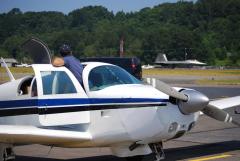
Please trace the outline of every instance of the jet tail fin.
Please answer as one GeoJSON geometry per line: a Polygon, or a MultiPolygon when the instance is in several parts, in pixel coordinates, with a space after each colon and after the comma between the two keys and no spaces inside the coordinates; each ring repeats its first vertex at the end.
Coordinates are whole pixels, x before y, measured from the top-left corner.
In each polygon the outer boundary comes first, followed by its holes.
{"type": "Polygon", "coordinates": [[[156,58],[155,62],[167,62],[168,60],[166,56],[166,54],[160,53],[159,53],[156,58]]]}
{"type": "Polygon", "coordinates": [[[3,58],[1,56],[1,60],[6,69],[7,72],[10,79],[10,81],[14,81],[15,79],[13,75],[9,69],[3,58]]]}

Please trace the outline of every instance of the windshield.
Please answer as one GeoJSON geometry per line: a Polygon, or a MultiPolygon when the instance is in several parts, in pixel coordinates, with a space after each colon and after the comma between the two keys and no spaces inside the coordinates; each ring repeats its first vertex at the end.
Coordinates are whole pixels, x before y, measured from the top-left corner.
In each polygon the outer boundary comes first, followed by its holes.
{"type": "Polygon", "coordinates": [[[105,65],[104,66],[100,66],[92,69],[89,75],[88,84],[89,82],[89,88],[91,91],[95,91],[103,89],[110,86],[122,84],[140,84],[141,82],[133,76],[123,69],[117,66],[105,65]]]}

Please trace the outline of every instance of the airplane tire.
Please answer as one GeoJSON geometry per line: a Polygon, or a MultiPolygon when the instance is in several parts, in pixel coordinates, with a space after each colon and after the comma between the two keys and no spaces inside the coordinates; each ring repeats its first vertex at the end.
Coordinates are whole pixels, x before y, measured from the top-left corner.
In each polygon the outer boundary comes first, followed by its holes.
{"type": "Polygon", "coordinates": [[[9,147],[3,146],[1,147],[0,148],[0,161],[14,161],[15,159],[15,155],[13,151],[12,147],[9,147]]]}
{"type": "MultiPolygon", "coordinates": [[[[4,154],[3,157],[3,161],[14,161],[16,159],[7,159],[7,158],[4,154]]],[[[1,158],[0,160],[1,161],[1,158]]]]}

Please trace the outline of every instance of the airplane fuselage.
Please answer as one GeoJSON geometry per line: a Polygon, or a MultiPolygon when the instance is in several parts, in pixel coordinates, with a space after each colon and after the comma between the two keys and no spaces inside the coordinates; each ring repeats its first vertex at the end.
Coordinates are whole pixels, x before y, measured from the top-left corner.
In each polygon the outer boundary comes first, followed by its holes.
{"type": "MultiPolygon", "coordinates": [[[[166,141],[183,135],[192,128],[198,118],[200,113],[182,114],[177,106],[169,101],[169,96],[148,85],[140,84],[136,79],[136,83],[116,84],[111,81],[120,81],[110,77],[111,73],[104,74],[104,70],[120,70],[116,67],[108,64],[90,63],[84,68],[83,75],[83,79],[84,89],[78,82],[71,72],[64,67],[56,68],[50,65],[33,65],[35,75],[26,77],[6,83],[1,85],[1,90],[6,92],[0,94],[0,104],[1,110],[0,125],[13,125],[24,126],[23,128],[33,127],[37,134],[33,132],[32,137],[19,139],[18,137],[12,139],[12,144],[39,143],[46,145],[75,148],[80,147],[98,147],[107,146],[111,147],[115,155],[120,156],[127,156],[147,154],[151,152],[147,144],[166,141]],[[100,82],[90,82],[95,79],[91,74],[99,70],[103,70],[103,78],[96,77],[100,80],[102,79],[106,82],[100,86],[93,85],[100,82]],[[84,141],[75,141],[71,132],[77,132],[88,139],[84,141]],[[62,141],[51,137],[60,133],[66,133],[69,139],[62,141]],[[143,145],[133,152],[128,148],[133,144],[143,145]],[[49,130],[50,138],[44,137],[45,130],[49,130]],[[44,133],[40,137],[38,133],[44,133]]],[[[126,81],[133,81],[127,79],[126,81]]]]}

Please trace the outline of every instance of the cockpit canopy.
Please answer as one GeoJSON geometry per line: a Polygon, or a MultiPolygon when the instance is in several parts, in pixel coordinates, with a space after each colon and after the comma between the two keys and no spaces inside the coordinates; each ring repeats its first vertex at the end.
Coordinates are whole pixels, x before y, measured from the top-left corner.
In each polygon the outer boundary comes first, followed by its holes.
{"type": "Polygon", "coordinates": [[[89,74],[88,78],[89,90],[91,91],[95,91],[103,89],[110,86],[124,84],[140,84],[140,81],[130,74],[123,69],[117,66],[109,65],[101,65],[103,66],[98,66],[92,69],[89,74]]]}
{"type": "Polygon", "coordinates": [[[72,73],[68,69],[64,67],[54,67],[49,64],[36,64],[32,66],[34,70],[34,75],[26,77],[20,80],[18,84],[18,96],[23,97],[21,96],[28,97],[48,97],[52,96],[57,97],[65,97],[68,95],[72,97],[74,95],[83,97],[87,97],[90,93],[94,93],[112,86],[128,84],[141,84],[141,81],[140,81],[126,71],[120,67],[113,65],[104,63],[100,63],[92,62],[85,66],[84,72],[83,77],[86,78],[82,87],[72,73]]]}

